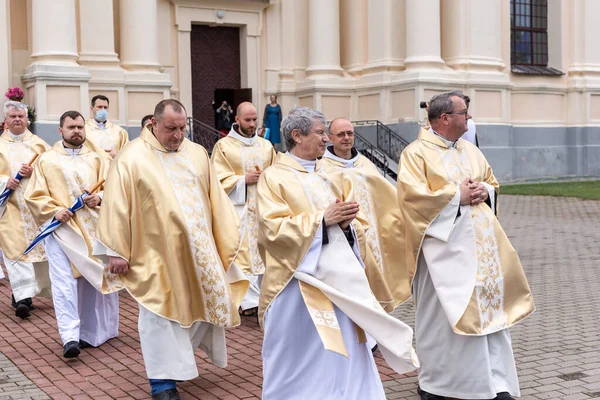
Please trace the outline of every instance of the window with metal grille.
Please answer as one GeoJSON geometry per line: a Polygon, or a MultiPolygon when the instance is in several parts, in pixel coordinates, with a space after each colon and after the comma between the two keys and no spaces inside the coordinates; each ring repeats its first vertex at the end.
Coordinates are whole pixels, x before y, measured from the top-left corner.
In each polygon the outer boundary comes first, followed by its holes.
{"type": "Polygon", "coordinates": [[[522,65],[546,67],[548,63],[548,20],[547,15],[548,9],[547,0],[511,0],[511,65],[522,65]]]}

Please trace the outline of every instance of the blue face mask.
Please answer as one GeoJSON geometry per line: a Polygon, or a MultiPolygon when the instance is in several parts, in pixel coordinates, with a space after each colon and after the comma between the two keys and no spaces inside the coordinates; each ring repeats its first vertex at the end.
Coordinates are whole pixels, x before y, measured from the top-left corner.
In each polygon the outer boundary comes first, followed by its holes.
{"type": "Polygon", "coordinates": [[[100,122],[106,122],[108,117],[108,112],[106,109],[102,109],[97,111],[96,110],[96,115],[95,119],[100,122]]]}

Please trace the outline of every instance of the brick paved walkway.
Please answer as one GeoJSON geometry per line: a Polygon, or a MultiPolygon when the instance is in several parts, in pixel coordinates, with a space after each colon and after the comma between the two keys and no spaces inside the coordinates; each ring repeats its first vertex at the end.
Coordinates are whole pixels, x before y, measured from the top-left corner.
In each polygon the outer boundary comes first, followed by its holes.
{"type": "MultiPolygon", "coordinates": [[[[501,221],[521,257],[534,294],[537,310],[534,315],[512,329],[513,342],[521,384],[523,399],[583,399],[600,398],[600,319],[596,315],[600,309],[600,282],[598,270],[600,263],[600,202],[538,197],[503,196],[501,200],[501,221]]],[[[137,332],[137,305],[128,295],[121,295],[120,336],[97,349],[85,349],[79,358],[68,361],[62,358],[62,350],[50,300],[36,300],[37,309],[28,321],[18,320],[10,306],[10,291],[7,281],[1,280],[0,288],[0,399],[121,399],[149,399],[149,386],[146,379],[137,332]]],[[[261,365],[260,352],[262,335],[254,321],[245,318],[241,327],[228,331],[229,366],[225,369],[219,369],[206,362],[198,351],[199,378],[179,385],[183,399],[255,399],[261,396],[261,365]]],[[[416,376],[398,376],[378,357],[379,368],[389,399],[419,400],[416,394],[416,376]]],[[[401,307],[394,313],[409,324],[414,326],[414,311],[409,303],[401,307]]]]}

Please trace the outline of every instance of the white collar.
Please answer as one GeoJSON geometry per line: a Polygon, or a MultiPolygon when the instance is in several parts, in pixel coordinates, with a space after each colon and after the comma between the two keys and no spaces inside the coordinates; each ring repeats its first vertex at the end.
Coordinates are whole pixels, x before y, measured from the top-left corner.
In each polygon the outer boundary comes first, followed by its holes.
{"type": "Polygon", "coordinates": [[[19,135],[14,134],[9,130],[7,130],[8,133],[11,138],[15,141],[23,141],[25,137],[26,131],[19,135]]]}
{"type": "Polygon", "coordinates": [[[309,172],[315,172],[316,168],[316,160],[305,160],[298,157],[288,151],[287,155],[289,155],[294,159],[305,169],[309,172]]]}
{"type": "Polygon", "coordinates": [[[344,164],[345,168],[352,168],[354,167],[354,163],[359,159],[360,155],[358,151],[356,156],[350,159],[344,159],[340,157],[339,157],[329,150],[329,147],[327,147],[324,156],[323,154],[323,158],[328,158],[339,162],[343,164],[344,164]]]}
{"type": "Polygon", "coordinates": [[[456,141],[452,141],[444,137],[438,133],[432,128],[430,128],[430,131],[440,138],[448,147],[455,147],[456,143],[456,141]]]}
{"type": "Polygon", "coordinates": [[[256,134],[250,138],[243,136],[237,132],[234,128],[234,127],[239,126],[237,123],[233,123],[231,127],[230,131],[228,135],[229,136],[240,141],[249,146],[253,146],[257,141],[257,136],[256,134]]]}
{"type": "Polygon", "coordinates": [[[96,121],[94,117],[93,120],[100,129],[103,130],[106,128],[106,123],[109,121],[102,122],[96,121]]]}
{"type": "Polygon", "coordinates": [[[83,147],[83,145],[79,148],[69,148],[64,145],[64,141],[62,144],[64,148],[68,155],[74,156],[79,155],[83,147]]]}

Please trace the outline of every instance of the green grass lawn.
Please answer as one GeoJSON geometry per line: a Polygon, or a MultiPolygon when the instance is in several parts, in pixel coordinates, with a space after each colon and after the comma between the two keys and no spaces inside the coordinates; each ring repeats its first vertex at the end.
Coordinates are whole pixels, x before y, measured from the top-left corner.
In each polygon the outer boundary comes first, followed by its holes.
{"type": "Polygon", "coordinates": [[[561,197],[574,197],[591,200],[600,200],[600,181],[578,181],[574,182],[562,182],[542,183],[524,184],[500,185],[500,194],[523,195],[558,196],[561,197]]]}

